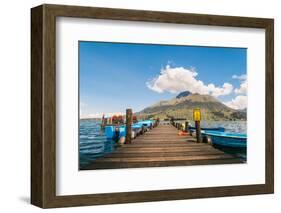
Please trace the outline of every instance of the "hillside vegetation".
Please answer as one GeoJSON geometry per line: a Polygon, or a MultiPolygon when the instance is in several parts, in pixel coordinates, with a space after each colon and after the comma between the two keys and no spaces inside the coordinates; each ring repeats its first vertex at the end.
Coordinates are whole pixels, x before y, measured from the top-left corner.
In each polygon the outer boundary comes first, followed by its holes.
{"type": "Polygon", "coordinates": [[[194,108],[200,108],[201,112],[202,120],[246,120],[246,110],[240,111],[242,110],[236,110],[229,107],[225,105],[213,96],[208,95],[192,94],[188,91],[184,91],[171,100],[161,101],[155,104],[144,109],[136,114],[140,117],[157,118],[163,119],[172,117],[177,118],[185,118],[192,121],[193,111],[194,108]]]}

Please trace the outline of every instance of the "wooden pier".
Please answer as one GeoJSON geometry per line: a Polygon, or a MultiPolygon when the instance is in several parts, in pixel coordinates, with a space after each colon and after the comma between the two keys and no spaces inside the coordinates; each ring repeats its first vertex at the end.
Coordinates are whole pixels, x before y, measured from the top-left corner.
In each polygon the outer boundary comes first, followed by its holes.
{"type": "Polygon", "coordinates": [[[158,125],[158,126],[133,140],[131,144],[125,144],[122,146],[117,148],[114,152],[97,159],[85,168],[83,169],[105,169],[128,168],[153,167],[175,166],[221,164],[242,163],[242,160],[224,152],[214,148],[210,144],[202,143],[196,143],[196,139],[190,135],[180,136],[178,134],[179,130],[171,125],[158,125]]]}

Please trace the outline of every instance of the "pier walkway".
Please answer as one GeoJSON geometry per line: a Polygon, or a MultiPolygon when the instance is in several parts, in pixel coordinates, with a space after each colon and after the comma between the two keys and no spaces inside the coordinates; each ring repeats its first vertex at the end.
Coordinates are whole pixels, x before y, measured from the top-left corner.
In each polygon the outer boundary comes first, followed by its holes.
{"type": "Polygon", "coordinates": [[[160,125],[133,140],[131,144],[125,144],[117,148],[114,152],[97,159],[84,169],[102,169],[125,168],[155,167],[172,166],[198,165],[211,164],[219,164],[242,163],[242,160],[217,149],[206,143],[196,143],[196,139],[191,136],[179,136],[178,131],[173,125],[160,125]]]}

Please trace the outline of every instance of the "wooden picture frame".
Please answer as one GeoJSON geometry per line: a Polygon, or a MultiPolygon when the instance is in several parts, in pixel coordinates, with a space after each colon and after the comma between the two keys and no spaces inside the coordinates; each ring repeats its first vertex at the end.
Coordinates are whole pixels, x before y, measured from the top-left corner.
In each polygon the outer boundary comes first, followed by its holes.
{"type": "Polygon", "coordinates": [[[126,203],[156,201],[173,200],[198,198],[245,195],[274,193],[274,23],[273,19],[207,15],[163,12],[117,9],[72,6],[54,5],[42,5],[31,9],[31,126],[31,203],[39,207],[46,208],[91,205],[126,203]],[[136,21],[185,24],[257,28],[265,29],[266,39],[266,104],[266,135],[265,139],[266,143],[266,153],[265,184],[215,187],[184,189],[179,189],[148,191],[142,191],[115,193],[111,193],[59,196],[56,195],[56,66],[56,17],[90,18],[101,19],[136,21]]]}

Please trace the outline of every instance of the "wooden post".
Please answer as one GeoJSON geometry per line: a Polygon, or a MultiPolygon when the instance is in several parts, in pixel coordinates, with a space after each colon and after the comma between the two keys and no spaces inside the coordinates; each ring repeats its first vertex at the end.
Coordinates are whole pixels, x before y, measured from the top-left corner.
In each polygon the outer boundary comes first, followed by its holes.
{"type": "Polygon", "coordinates": [[[208,143],[208,139],[207,136],[203,136],[202,139],[202,143],[208,143]]]}
{"type": "Polygon", "coordinates": [[[188,132],[189,122],[187,120],[185,123],[185,132],[188,132]]]}
{"type": "Polygon", "coordinates": [[[141,131],[141,135],[145,133],[145,130],[143,125],[142,124],[141,131]]]}
{"type": "Polygon", "coordinates": [[[102,130],[105,126],[105,115],[103,113],[101,124],[101,125],[102,130]]]}
{"type": "Polygon", "coordinates": [[[132,109],[126,109],[126,137],[125,144],[130,144],[132,139],[132,109]]]}
{"type": "Polygon", "coordinates": [[[197,143],[201,143],[201,132],[200,121],[195,121],[196,133],[196,135],[197,143]]]}
{"type": "Polygon", "coordinates": [[[118,142],[119,141],[120,131],[119,126],[116,126],[115,129],[115,137],[114,138],[115,142],[118,142]]]}

